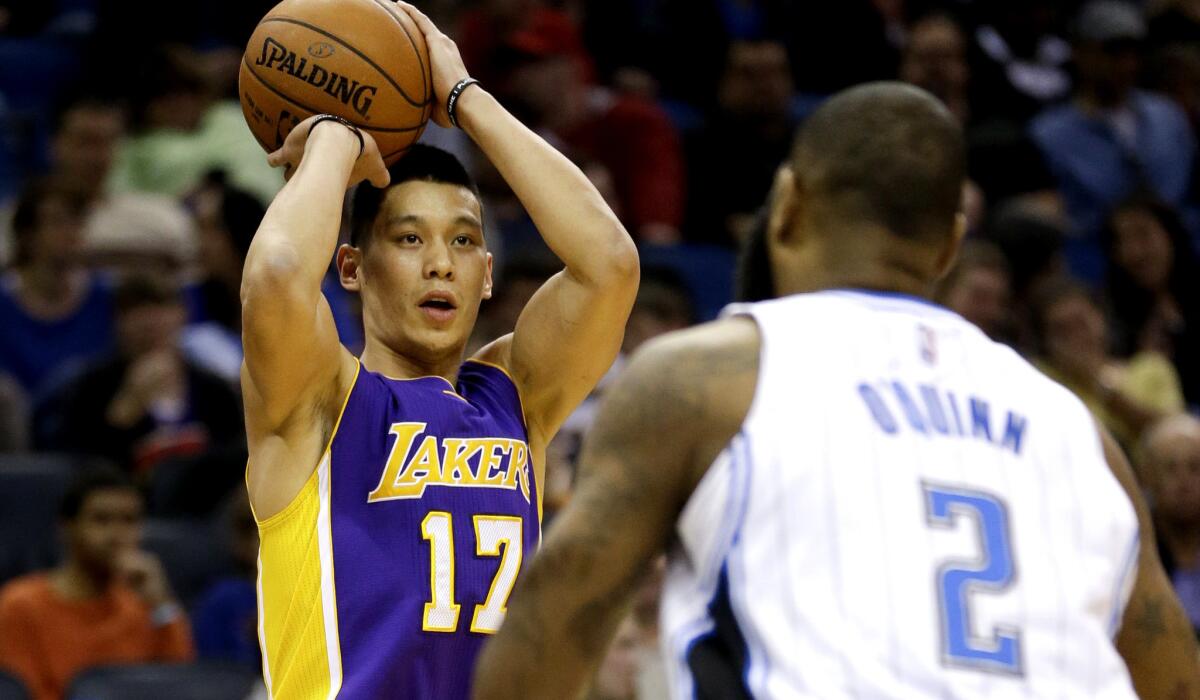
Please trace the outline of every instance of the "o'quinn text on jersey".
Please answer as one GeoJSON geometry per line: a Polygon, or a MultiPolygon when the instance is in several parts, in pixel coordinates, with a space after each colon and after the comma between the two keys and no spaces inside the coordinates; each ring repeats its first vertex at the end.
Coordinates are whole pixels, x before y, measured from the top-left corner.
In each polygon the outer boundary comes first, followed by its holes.
{"type": "Polygon", "coordinates": [[[895,435],[904,427],[921,434],[933,437],[943,436],[968,437],[985,441],[1019,456],[1027,423],[1026,417],[1011,410],[993,409],[987,400],[973,395],[958,396],[953,392],[930,384],[908,385],[898,380],[883,380],[872,383],[861,382],[856,389],[877,426],[886,434],[895,435]]]}
{"type": "Polygon", "coordinates": [[[426,423],[409,422],[392,424],[389,432],[395,439],[379,482],[367,498],[368,502],[421,497],[429,486],[519,489],[528,504],[530,498],[529,448],[525,442],[508,438],[457,438],[426,435],[418,442],[427,427],[426,423]]]}

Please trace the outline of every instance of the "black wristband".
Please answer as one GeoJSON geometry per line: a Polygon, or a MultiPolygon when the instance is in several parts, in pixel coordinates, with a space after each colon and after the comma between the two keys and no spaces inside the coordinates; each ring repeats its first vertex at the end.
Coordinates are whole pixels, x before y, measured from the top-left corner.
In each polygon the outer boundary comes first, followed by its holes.
{"type": "Polygon", "coordinates": [[[455,128],[460,128],[456,115],[456,109],[457,103],[463,91],[470,86],[478,83],[479,81],[473,78],[468,77],[459,81],[452,89],[449,93],[446,100],[446,109],[450,121],[455,128]]]}
{"type": "Polygon", "coordinates": [[[365,142],[359,128],[349,121],[339,116],[331,114],[324,114],[315,119],[310,128],[309,133],[311,134],[313,129],[320,123],[327,121],[333,121],[343,125],[352,131],[358,139],[360,147],[359,156],[361,156],[365,147],[365,142]]]}

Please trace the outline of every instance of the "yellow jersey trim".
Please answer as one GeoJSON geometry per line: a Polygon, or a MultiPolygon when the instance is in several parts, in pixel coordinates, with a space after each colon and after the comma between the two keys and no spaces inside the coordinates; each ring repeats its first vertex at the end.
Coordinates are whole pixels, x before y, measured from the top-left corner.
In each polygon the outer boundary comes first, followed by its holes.
{"type": "MultiPolygon", "coordinates": [[[[329,438],[313,471],[314,475],[326,454],[330,451],[333,441],[336,436],[350,398],[356,385],[362,369],[361,362],[355,357],[356,367],[354,378],[344,397],[329,438]]],[[[251,503],[251,510],[260,531],[283,519],[288,514],[296,509],[304,487],[294,496],[291,502],[280,511],[264,520],[260,520],[251,503]]],[[[247,488],[249,488],[248,464],[246,474],[247,488]]]]}

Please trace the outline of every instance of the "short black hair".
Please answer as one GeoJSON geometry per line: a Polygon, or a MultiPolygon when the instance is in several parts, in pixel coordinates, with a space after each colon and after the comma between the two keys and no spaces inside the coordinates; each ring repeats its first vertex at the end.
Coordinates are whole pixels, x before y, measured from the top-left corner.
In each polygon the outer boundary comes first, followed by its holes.
{"type": "Polygon", "coordinates": [[[867,83],[841,92],[824,102],[802,126],[790,161],[798,183],[826,203],[841,221],[878,225],[903,239],[934,240],[952,235],[966,176],[966,147],[962,129],[956,119],[936,97],[921,89],[898,81],[867,83]]]}
{"type": "Polygon", "coordinates": [[[477,184],[464,166],[453,154],[438,148],[419,143],[413,145],[401,159],[388,168],[391,178],[388,188],[379,189],[366,182],[358,186],[354,194],[351,207],[350,244],[359,247],[368,240],[387,189],[413,180],[456,185],[467,188],[480,200],[480,194],[477,184]]]}
{"type": "Polygon", "coordinates": [[[62,521],[73,521],[79,514],[87,498],[92,494],[99,491],[114,490],[129,491],[136,494],[141,498],[141,493],[137,488],[131,477],[111,466],[89,466],[77,474],[67,487],[60,505],[59,516],[62,521]]]}

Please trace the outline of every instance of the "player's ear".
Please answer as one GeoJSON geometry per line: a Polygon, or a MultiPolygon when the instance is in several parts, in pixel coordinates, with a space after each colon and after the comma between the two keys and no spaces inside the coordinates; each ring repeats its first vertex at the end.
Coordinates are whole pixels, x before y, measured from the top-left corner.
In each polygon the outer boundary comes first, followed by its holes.
{"type": "Polygon", "coordinates": [[[959,251],[967,233],[968,223],[966,214],[960,210],[955,216],[954,226],[952,234],[944,244],[937,262],[937,279],[941,281],[949,272],[957,260],[959,251]]]}
{"type": "Polygon", "coordinates": [[[493,256],[490,252],[486,254],[486,269],[485,273],[482,297],[484,299],[491,299],[493,292],[493,256]]]}
{"type": "Polygon", "coordinates": [[[340,284],[345,290],[357,292],[361,291],[361,282],[360,277],[362,258],[362,251],[348,244],[342,244],[337,251],[336,260],[340,284]]]}
{"type": "Polygon", "coordinates": [[[776,246],[794,244],[795,224],[800,203],[800,196],[795,175],[790,165],[785,164],[778,169],[770,194],[770,211],[767,223],[767,239],[770,246],[776,246]]]}

